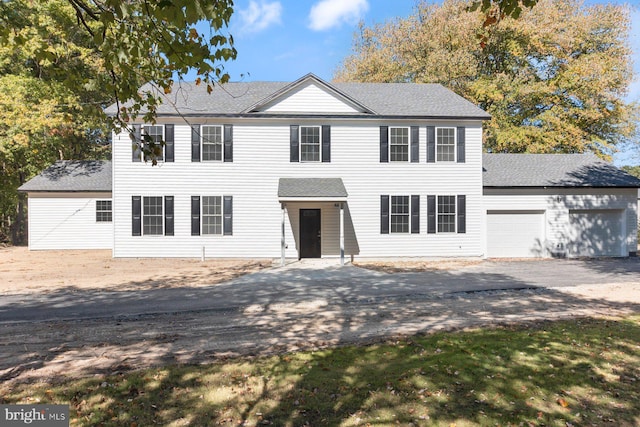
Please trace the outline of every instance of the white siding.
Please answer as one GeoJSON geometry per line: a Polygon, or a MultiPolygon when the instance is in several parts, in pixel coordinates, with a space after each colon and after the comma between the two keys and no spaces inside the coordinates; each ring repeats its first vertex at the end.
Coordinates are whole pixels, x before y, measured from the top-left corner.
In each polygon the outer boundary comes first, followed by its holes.
{"type": "MultiPolygon", "coordinates": [[[[237,119],[233,120],[191,119],[192,123],[233,124],[233,163],[191,162],[190,128],[186,124],[175,122],[175,162],[156,165],[131,162],[131,144],[127,135],[114,135],[113,146],[115,257],[159,256],[166,257],[200,257],[204,246],[208,257],[279,257],[282,213],[277,194],[279,177],[342,178],[348,193],[345,221],[347,255],[354,254],[363,257],[480,257],[484,252],[484,217],[482,209],[481,162],[481,121],[421,121],[333,120],[237,119]],[[150,196],[175,196],[175,235],[133,237],[131,231],[131,195],[150,196]],[[192,195],[233,195],[233,236],[190,236],[190,199],[192,195]],[[380,195],[421,195],[421,234],[380,234],[380,195]],[[289,138],[291,125],[331,125],[331,163],[289,163],[289,138]],[[379,163],[379,129],[381,125],[420,126],[420,163],[379,163]],[[466,234],[427,234],[427,198],[431,195],[466,195],[466,234]],[[426,163],[426,125],[466,126],[466,163],[426,163]]],[[[338,211],[332,203],[323,205],[323,256],[335,256],[339,250],[337,241],[338,211]]],[[[297,258],[295,211],[301,207],[316,207],[312,204],[290,204],[286,223],[287,257],[297,258]]]]}
{"type": "Polygon", "coordinates": [[[313,83],[307,83],[287,93],[286,97],[282,99],[278,99],[269,105],[265,106],[262,110],[268,112],[281,112],[326,113],[347,113],[360,112],[356,108],[325,89],[313,83]]]}
{"type": "Polygon", "coordinates": [[[30,250],[57,249],[111,249],[113,240],[113,222],[96,222],[96,200],[111,200],[111,193],[28,193],[28,237],[30,250]]]}
{"type": "Polygon", "coordinates": [[[544,211],[546,219],[544,247],[548,257],[554,253],[560,254],[566,253],[567,247],[574,239],[575,232],[570,224],[570,210],[621,210],[622,225],[620,230],[623,247],[622,253],[634,252],[637,245],[637,202],[636,189],[610,189],[550,188],[548,189],[484,189],[484,212],[497,210],[544,211]]]}

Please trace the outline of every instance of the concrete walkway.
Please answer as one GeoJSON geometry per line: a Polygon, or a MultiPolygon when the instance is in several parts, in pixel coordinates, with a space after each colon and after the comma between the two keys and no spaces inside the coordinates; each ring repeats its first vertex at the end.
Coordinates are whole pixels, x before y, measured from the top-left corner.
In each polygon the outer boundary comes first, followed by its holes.
{"type": "Polygon", "coordinates": [[[338,304],[377,302],[401,298],[426,299],[436,296],[496,290],[548,288],[593,284],[640,282],[640,258],[625,259],[582,260],[502,261],[488,261],[453,270],[445,270],[389,274],[360,268],[352,265],[340,266],[336,260],[306,260],[290,263],[283,267],[274,267],[227,282],[208,287],[188,287],[131,291],[56,291],[40,294],[6,295],[0,301],[0,323],[32,321],[84,319],[212,310],[229,311],[257,305],[264,307],[275,304],[306,303],[320,302],[331,305],[338,304]]]}

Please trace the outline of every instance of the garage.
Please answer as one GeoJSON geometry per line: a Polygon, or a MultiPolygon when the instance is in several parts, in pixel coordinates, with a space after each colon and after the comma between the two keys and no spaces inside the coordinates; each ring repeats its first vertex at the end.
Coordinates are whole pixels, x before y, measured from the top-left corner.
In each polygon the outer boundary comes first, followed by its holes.
{"type": "Polygon", "coordinates": [[[499,258],[510,257],[545,257],[544,244],[544,211],[487,211],[487,256],[499,258]]]}
{"type": "Polygon", "coordinates": [[[569,257],[618,256],[623,256],[623,238],[626,234],[623,228],[623,210],[607,209],[602,209],[598,210],[569,210],[569,243],[567,248],[569,257]]]}

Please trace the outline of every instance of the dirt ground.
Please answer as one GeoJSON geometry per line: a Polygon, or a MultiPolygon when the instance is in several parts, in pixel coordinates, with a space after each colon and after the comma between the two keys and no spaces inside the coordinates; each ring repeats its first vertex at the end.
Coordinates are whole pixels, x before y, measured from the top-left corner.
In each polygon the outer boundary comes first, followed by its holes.
{"type": "Polygon", "coordinates": [[[84,250],[30,251],[25,247],[0,247],[0,294],[28,293],[54,291],[64,288],[75,288],[79,290],[99,289],[104,290],[126,290],[175,287],[185,284],[192,286],[209,285],[229,280],[241,275],[257,271],[272,264],[271,260],[244,260],[232,259],[214,260],[184,259],[112,259],[110,250],[84,250]]]}
{"type": "MultiPolygon", "coordinates": [[[[355,301],[333,304],[318,300],[244,307],[237,309],[157,314],[115,318],[5,323],[0,326],[0,392],[18,382],[56,382],[68,377],[100,376],[129,370],[175,363],[209,363],[232,356],[269,354],[347,344],[372,342],[418,333],[592,316],[612,318],[640,313],[640,278],[619,283],[577,286],[567,288],[506,290],[456,294],[390,297],[383,302],[355,301]]],[[[271,261],[155,259],[111,259],[110,251],[61,251],[29,252],[24,248],[0,248],[0,299],[3,295],[61,290],[83,292],[95,289],[123,290],[165,287],[210,285],[272,265],[271,261]]],[[[450,263],[450,269],[473,269],[478,263],[450,263]]],[[[430,268],[427,264],[401,265],[403,270],[430,268]]]]}

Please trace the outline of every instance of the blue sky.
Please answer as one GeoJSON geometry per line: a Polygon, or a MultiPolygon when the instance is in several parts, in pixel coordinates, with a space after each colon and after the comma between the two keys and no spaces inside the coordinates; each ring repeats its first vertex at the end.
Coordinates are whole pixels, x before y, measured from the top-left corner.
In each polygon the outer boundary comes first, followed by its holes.
{"type": "MultiPolygon", "coordinates": [[[[225,64],[225,69],[230,73],[232,81],[293,81],[310,72],[330,81],[334,72],[344,58],[350,54],[353,36],[361,20],[368,25],[385,22],[396,17],[405,17],[411,14],[415,5],[415,0],[234,0],[234,13],[229,28],[239,54],[235,61],[225,64]]],[[[640,101],[640,0],[585,0],[586,4],[603,3],[630,4],[635,5],[632,14],[633,27],[630,41],[634,51],[635,77],[628,100],[640,101]]],[[[635,152],[623,152],[615,157],[616,164],[640,164],[640,151],[636,147],[635,152]]]]}

